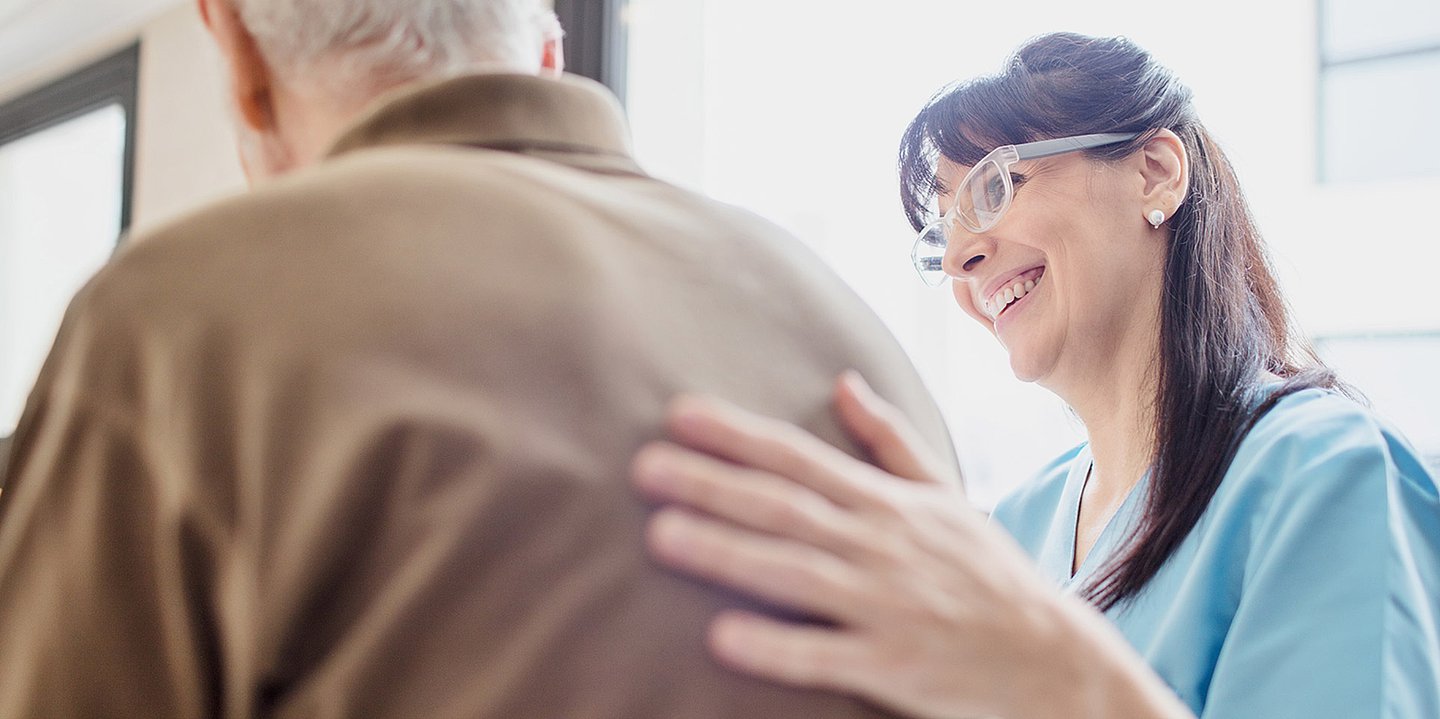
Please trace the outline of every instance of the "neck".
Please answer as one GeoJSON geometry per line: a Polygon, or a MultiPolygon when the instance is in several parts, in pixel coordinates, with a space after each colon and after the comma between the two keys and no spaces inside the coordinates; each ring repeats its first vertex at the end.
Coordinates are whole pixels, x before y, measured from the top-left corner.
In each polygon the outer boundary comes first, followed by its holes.
{"type": "Polygon", "coordinates": [[[1076,381],[1048,386],[1076,412],[1085,426],[1095,464],[1090,483],[1106,493],[1125,493],[1137,483],[1153,463],[1156,438],[1156,408],[1159,392],[1159,319],[1157,310],[1155,315],[1136,322],[1113,345],[1118,351],[1097,353],[1088,366],[1069,373],[1076,381]]]}
{"type": "Polygon", "coordinates": [[[297,169],[315,163],[341,132],[359,117],[370,100],[340,103],[315,96],[289,95],[279,106],[279,111],[284,120],[285,138],[294,155],[294,164],[297,169]]]}
{"type": "Polygon", "coordinates": [[[1158,387],[1153,380],[1155,370],[1151,368],[1138,370],[1143,381],[1123,381],[1120,377],[1100,386],[1070,403],[1085,424],[1094,461],[1091,484],[1107,493],[1125,493],[1138,482],[1153,462],[1155,443],[1155,403],[1158,387]]]}

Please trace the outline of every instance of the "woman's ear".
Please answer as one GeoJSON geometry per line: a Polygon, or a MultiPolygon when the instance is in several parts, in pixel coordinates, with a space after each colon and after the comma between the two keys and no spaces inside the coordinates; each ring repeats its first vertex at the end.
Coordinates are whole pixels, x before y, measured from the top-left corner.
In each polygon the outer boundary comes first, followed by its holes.
{"type": "Polygon", "coordinates": [[[1166,219],[1173,215],[1186,198],[1188,191],[1188,152],[1179,137],[1169,129],[1162,129],[1146,143],[1139,154],[1140,171],[1143,184],[1141,215],[1146,216],[1158,209],[1166,219]]]}

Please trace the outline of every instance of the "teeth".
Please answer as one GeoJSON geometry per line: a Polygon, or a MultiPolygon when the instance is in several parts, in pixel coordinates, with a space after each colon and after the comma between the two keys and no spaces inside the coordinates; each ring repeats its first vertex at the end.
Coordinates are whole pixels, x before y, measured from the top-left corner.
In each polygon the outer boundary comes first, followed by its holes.
{"type": "Polygon", "coordinates": [[[1016,282],[1010,286],[1003,288],[988,300],[982,302],[982,308],[993,320],[1011,303],[1028,295],[1035,289],[1037,283],[1033,280],[1027,280],[1023,282],[1016,282]]]}

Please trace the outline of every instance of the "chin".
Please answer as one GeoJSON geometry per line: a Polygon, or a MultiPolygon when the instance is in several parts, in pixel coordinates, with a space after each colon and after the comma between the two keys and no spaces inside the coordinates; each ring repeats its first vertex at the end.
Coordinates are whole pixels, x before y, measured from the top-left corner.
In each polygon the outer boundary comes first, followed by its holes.
{"type": "Polygon", "coordinates": [[[1050,374],[1053,367],[1053,362],[1039,361],[1040,353],[1028,352],[1020,348],[1007,348],[1012,373],[1018,380],[1028,383],[1038,382],[1050,374]]]}
{"type": "Polygon", "coordinates": [[[1029,368],[1022,367],[1012,362],[1012,372],[1017,379],[1023,382],[1030,383],[1038,382],[1044,375],[1040,372],[1034,371],[1029,368]]]}

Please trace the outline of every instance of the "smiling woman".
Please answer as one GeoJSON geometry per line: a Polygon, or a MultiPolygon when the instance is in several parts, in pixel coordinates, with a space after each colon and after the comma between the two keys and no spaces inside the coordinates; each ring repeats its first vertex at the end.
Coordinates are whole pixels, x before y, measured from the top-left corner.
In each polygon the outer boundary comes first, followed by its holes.
{"type": "MultiPolygon", "coordinates": [[[[917,116],[901,143],[901,195],[920,247],[936,247],[958,305],[1005,346],[1015,375],[1053,391],[1083,419],[1088,437],[999,504],[989,524],[954,496],[903,418],[851,376],[837,387],[837,413],[885,472],[844,456],[794,429],[712,401],[682,399],[671,414],[672,442],[649,447],[636,458],[635,481],[649,497],[675,506],[657,514],[649,538],[654,554],[674,567],[738,588],[820,621],[794,624],[747,612],[721,615],[710,634],[714,653],[733,667],[784,682],[855,692],[912,715],[1440,717],[1440,489],[1404,437],[1346,396],[1344,387],[1294,332],[1234,170],[1197,116],[1189,89],[1144,50],[1124,39],[1054,33],[1022,45],[999,73],[946,89],[917,116]],[[1018,149],[1037,142],[1069,144],[1070,151],[1019,157],[1018,149]]],[[[916,252],[921,275],[935,268],[916,252]]]]}

